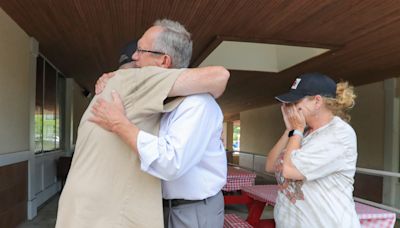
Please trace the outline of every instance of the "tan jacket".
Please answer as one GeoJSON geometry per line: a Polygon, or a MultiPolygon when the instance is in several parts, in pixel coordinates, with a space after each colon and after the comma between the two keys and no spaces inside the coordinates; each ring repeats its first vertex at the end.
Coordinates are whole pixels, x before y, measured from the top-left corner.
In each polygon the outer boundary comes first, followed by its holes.
{"type": "MultiPolygon", "coordinates": [[[[83,116],[78,131],[78,136],[73,159],[66,183],[60,198],[56,228],[127,228],[131,227],[146,228],[156,228],[163,227],[161,186],[160,180],[140,170],[140,161],[138,156],[116,135],[87,120],[91,117],[91,108],[98,96],[95,96],[83,116]]],[[[115,90],[120,94],[125,106],[127,117],[141,129],[158,136],[159,124],[162,112],[172,111],[182,99],[176,99],[164,106],[163,102],[183,69],[167,69],[152,67],[134,69],[119,70],[116,76],[110,79],[105,89],[100,96],[107,100],[112,100],[110,91],[115,90]]]]}

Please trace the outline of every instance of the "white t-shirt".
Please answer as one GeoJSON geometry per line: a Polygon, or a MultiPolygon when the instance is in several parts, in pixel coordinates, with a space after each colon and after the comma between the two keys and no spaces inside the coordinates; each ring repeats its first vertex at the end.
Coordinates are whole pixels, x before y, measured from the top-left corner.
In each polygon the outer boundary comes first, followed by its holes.
{"type": "Polygon", "coordinates": [[[353,197],[353,187],[357,156],[357,148],[356,135],[352,127],[338,117],[334,117],[331,122],[306,136],[302,141],[301,148],[292,152],[291,157],[293,163],[298,170],[305,176],[305,180],[301,181],[294,181],[283,178],[282,173],[282,164],[283,152],[277,161],[276,168],[276,177],[280,188],[274,210],[274,214],[277,227],[325,227],[340,228],[352,227],[360,227],[359,219],[356,213],[353,197]]]}

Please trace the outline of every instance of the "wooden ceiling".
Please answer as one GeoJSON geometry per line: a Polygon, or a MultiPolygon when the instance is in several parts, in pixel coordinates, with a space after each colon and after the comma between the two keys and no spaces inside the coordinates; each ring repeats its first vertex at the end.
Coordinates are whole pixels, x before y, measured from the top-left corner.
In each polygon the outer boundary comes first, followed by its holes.
{"type": "Polygon", "coordinates": [[[192,66],[198,64],[215,46],[215,40],[219,37],[226,37],[230,40],[268,42],[323,47],[335,47],[334,51],[303,63],[279,73],[270,73],[239,71],[231,71],[231,78],[225,94],[218,100],[226,117],[234,116],[241,111],[274,103],[274,96],[287,90],[293,79],[300,73],[312,71],[323,72],[337,79],[345,79],[356,85],[382,80],[386,78],[400,76],[400,2],[396,0],[391,1],[371,0],[306,0],[302,1],[260,0],[124,0],[115,1],[103,0],[70,0],[66,1],[46,0],[31,1],[21,0],[0,0],[0,7],[30,35],[36,38],[40,44],[40,51],[67,76],[75,78],[77,82],[91,91],[96,79],[104,72],[116,70],[120,48],[129,41],[140,36],[157,18],[168,18],[182,22],[193,35],[194,47],[192,66]]]}

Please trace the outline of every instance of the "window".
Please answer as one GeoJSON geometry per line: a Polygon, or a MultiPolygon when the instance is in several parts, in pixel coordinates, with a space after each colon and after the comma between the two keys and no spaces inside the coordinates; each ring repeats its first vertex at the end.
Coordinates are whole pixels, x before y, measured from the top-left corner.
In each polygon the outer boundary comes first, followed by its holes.
{"type": "Polygon", "coordinates": [[[35,152],[41,152],[43,149],[43,117],[43,70],[44,62],[43,58],[39,57],[37,59],[36,80],[36,89],[35,110],[35,152]]]}
{"type": "Polygon", "coordinates": [[[240,151],[240,121],[235,121],[233,124],[233,144],[232,146],[234,151],[240,151]]]}
{"type": "Polygon", "coordinates": [[[65,92],[65,79],[57,69],[46,60],[42,55],[37,58],[36,85],[35,126],[35,153],[38,154],[45,152],[53,151],[59,149],[62,144],[61,142],[60,144],[62,123],[62,113],[64,104],[65,92]]]}

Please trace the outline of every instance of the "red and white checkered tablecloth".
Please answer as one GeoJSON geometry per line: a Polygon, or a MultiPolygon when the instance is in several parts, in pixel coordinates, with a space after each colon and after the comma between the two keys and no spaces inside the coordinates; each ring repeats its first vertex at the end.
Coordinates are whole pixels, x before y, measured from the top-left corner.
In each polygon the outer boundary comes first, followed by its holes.
{"type": "Polygon", "coordinates": [[[256,174],[254,173],[238,167],[234,167],[228,166],[227,181],[226,185],[224,186],[222,190],[225,191],[236,191],[241,189],[241,187],[248,186],[253,186],[255,183],[256,174]]]}
{"type": "Polygon", "coordinates": [[[396,214],[388,211],[377,208],[367,205],[361,203],[355,202],[356,211],[360,220],[361,226],[364,228],[390,228],[394,227],[396,219],[396,214]]]}
{"type": "MultiPolygon", "coordinates": [[[[361,223],[361,227],[366,228],[393,228],[395,224],[396,218],[396,214],[391,212],[360,203],[355,202],[355,208],[361,223]]],[[[270,205],[275,205],[278,192],[278,185],[255,185],[253,186],[247,186],[242,188],[242,192],[245,192],[250,197],[261,202],[265,202],[270,205]]]]}
{"type": "Polygon", "coordinates": [[[237,216],[238,215],[233,214],[225,214],[224,219],[224,228],[251,228],[254,226],[252,226],[237,216]]]}

